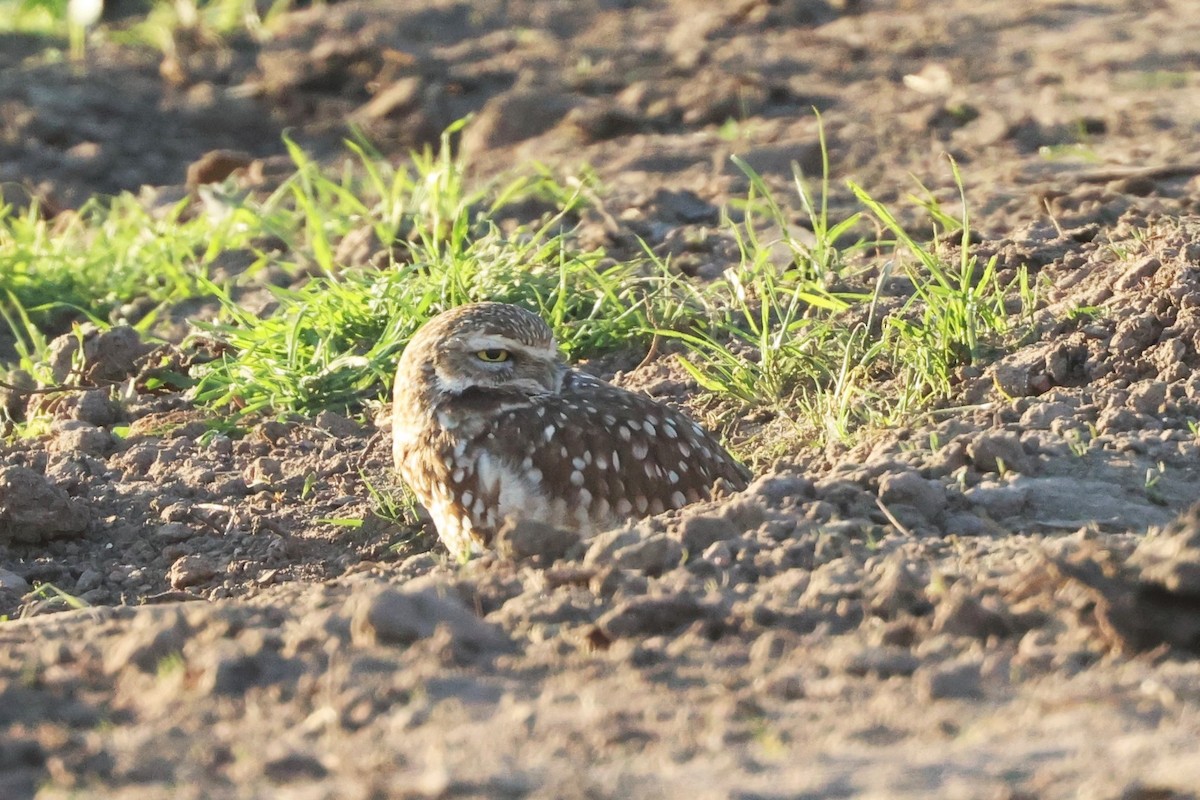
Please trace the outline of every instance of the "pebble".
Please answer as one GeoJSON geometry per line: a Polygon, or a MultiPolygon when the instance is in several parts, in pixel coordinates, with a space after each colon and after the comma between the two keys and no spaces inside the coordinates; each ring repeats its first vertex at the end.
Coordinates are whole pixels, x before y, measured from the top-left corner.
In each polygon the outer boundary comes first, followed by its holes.
{"type": "Polygon", "coordinates": [[[109,398],[108,389],[79,392],[72,414],[78,420],[99,427],[107,426],[116,422],[120,416],[120,407],[109,398]]]}
{"type": "Polygon", "coordinates": [[[701,553],[714,543],[738,537],[738,531],[722,516],[706,514],[696,514],[683,517],[675,531],[675,535],[688,553],[701,553]]]}
{"type": "Polygon", "coordinates": [[[1154,415],[1161,413],[1166,399],[1168,386],[1165,382],[1156,380],[1148,380],[1137,383],[1129,392],[1128,403],[1133,410],[1141,414],[1154,415]]]}
{"type": "Polygon", "coordinates": [[[1001,637],[1009,635],[1014,630],[1007,615],[989,606],[998,603],[994,598],[985,598],[986,602],[962,590],[952,589],[938,604],[935,611],[932,628],[934,632],[984,639],[993,636],[1001,637]]]}
{"type": "Polygon", "coordinates": [[[1050,402],[1034,403],[1023,413],[1020,419],[1020,426],[1026,429],[1049,430],[1056,421],[1073,419],[1074,410],[1069,404],[1059,401],[1050,402]]]}
{"type": "Polygon", "coordinates": [[[663,534],[655,534],[647,538],[617,549],[612,556],[612,563],[622,568],[638,571],[651,575],[658,575],[680,564],[684,555],[683,545],[678,541],[663,534]]]}
{"type": "Polygon", "coordinates": [[[851,675],[862,676],[871,675],[884,679],[895,676],[911,676],[921,664],[921,660],[907,649],[894,646],[881,646],[851,647],[839,653],[834,653],[832,666],[851,675]]]}
{"type": "Polygon", "coordinates": [[[472,123],[463,134],[461,147],[464,154],[468,156],[532,138],[548,131],[573,109],[576,104],[575,97],[553,91],[548,87],[525,88],[519,87],[490,98],[477,113],[472,123]]]}
{"type": "Polygon", "coordinates": [[[528,519],[506,521],[498,532],[495,543],[496,550],[503,557],[518,561],[533,559],[548,565],[566,556],[569,551],[580,543],[580,536],[576,533],[528,519]]]}
{"type": "Polygon", "coordinates": [[[967,455],[978,470],[983,473],[1006,471],[1025,472],[1028,468],[1028,460],[1018,436],[1014,433],[1006,431],[981,433],[968,443],[966,449],[967,455]]]}
{"type": "Polygon", "coordinates": [[[0,568],[0,590],[5,590],[21,594],[23,594],[30,589],[30,584],[21,576],[6,569],[0,568]]]}
{"type": "Polygon", "coordinates": [[[63,489],[51,483],[42,475],[26,467],[12,466],[0,468],[0,543],[11,541],[35,544],[54,538],[79,535],[86,529],[89,519],[88,509],[82,503],[69,497],[63,489]]]}
{"type": "Polygon", "coordinates": [[[200,158],[188,165],[186,173],[186,185],[191,188],[207,184],[220,183],[238,170],[244,170],[254,161],[253,157],[242,151],[223,149],[207,151],[200,158]]]}
{"type": "Polygon", "coordinates": [[[103,579],[100,573],[91,567],[84,569],[76,581],[74,591],[78,594],[82,594],[98,587],[103,579]]]}
{"type": "Polygon", "coordinates": [[[987,533],[988,527],[984,520],[975,514],[967,512],[960,512],[946,516],[941,528],[947,536],[979,536],[987,533]]]}
{"type": "Polygon", "coordinates": [[[174,543],[180,543],[192,538],[196,532],[188,525],[182,522],[169,522],[165,524],[160,525],[154,529],[153,537],[160,542],[169,544],[174,543]]]}
{"type": "Polygon", "coordinates": [[[142,341],[137,331],[128,326],[116,326],[102,332],[93,323],[84,323],[79,329],[58,337],[50,343],[48,357],[54,378],[57,382],[66,382],[76,369],[91,381],[102,383],[117,383],[136,373],[138,361],[154,347],[142,341]],[[79,364],[79,356],[82,349],[82,365],[79,364]]]}
{"type": "Polygon", "coordinates": [[[284,783],[296,781],[311,781],[323,779],[328,774],[328,770],[320,760],[314,755],[298,752],[294,752],[266,761],[263,766],[263,773],[266,778],[277,783],[284,783]]]}
{"type": "Polygon", "coordinates": [[[79,453],[96,456],[103,456],[114,448],[115,440],[109,432],[90,423],[77,420],[63,420],[55,423],[52,429],[54,437],[50,445],[54,451],[68,453],[79,453]]]}
{"type": "Polygon", "coordinates": [[[634,545],[651,532],[645,527],[641,532],[636,524],[628,524],[624,526],[600,533],[588,541],[588,549],[584,557],[584,565],[597,566],[611,564],[615,553],[622,548],[634,545]]]}
{"type": "Polygon", "coordinates": [[[243,473],[243,477],[250,491],[268,489],[274,482],[282,478],[283,473],[281,463],[278,459],[264,456],[253,460],[243,473]]]}
{"type": "Polygon", "coordinates": [[[945,487],[939,482],[923,478],[915,470],[906,472],[885,474],[879,481],[879,497],[886,505],[903,504],[911,506],[930,518],[936,517],[946,508],[947,498],[945,487]]]}
{"type": "Polygon", "coordinates": [[[362,426],[355,421],[345,416],[327,410],[319,413],[314,421],[315,426],[339,438],[353,438],[362,432],[362,426]]]}
{"type": "Polygon", "coordinates": [[[968,661],[919,668],[914,676],[916,690],[921,697],[928,700],[943,699],[975,699],[983,697],[981,663],[977,660],[973,659],[968,661]]]}
{"type": "Polygon", "coordinates": [[[881,564],[874,575],[867,579],[868,588],[866,592],[869,608],[872,613],[886,619],[894,619],[906,614],[925,614],[930,605],[925,595],[925,587],[928,581],[924,576],[921,564],[905,557],[899,553],[893,553],[881,564]]]}
{"type": "Polygon", "coordinates": [[[964,495],[967,501],[993,519],[1001,519],[1014,516],[1022,512],[1028,502],[1029,488],[1024,485],[1008,485],[987,481],[965,490],[964,495]]]}
{"type": "Polygon", "coordinates": [[[755,479],[744,492],[745,496],[761,498],[767,505],[778,508],[786,505],[789,501],[796,502],[813,498],[815,494],[815,487],[813,481],[803,475],[781,474],[767,474],[755,479]]]}
{"type": "Polygon", "coordinates": [[[506,651],[511,648],[511,643],[501,629],[475,616],[448,586],[430,580],[418,579],[410,582],[403,590],[386,588],[371,595],[353,598],[348,606],[353,640],[356,644],[409,645],[419,640],[430,638],[442,625],[448,631],[454,648],[460,655],[469,656],[506,651]]]}
{"type": "Polygon", "coordinates": [[[216,576],[217,572],[208,559],[203,556],[194,554],[180,557],[173,562],[167,574],[167,580],[174,589],[181,589],[197,585],[205,582],[216,576]]]}
{"type": "Polygon", "coordinates": [[[1023,397],[1040,394],[1050,388],[1044,379],[1045,365],[1045,355],[1039,348],[1025,348],[1007,357],[992,367],[994,383],[1003,394],[1010,397],[1023,397]]]}
{"type": "Polygon", "coordinates": [[[611,639],[639,636],[665,635],[676,631],[688,624],[714,616],[717,612],[689,595],[674,595],[665,597],[635,597],[624,601],[603,615],[596,626],[611,639]]]}

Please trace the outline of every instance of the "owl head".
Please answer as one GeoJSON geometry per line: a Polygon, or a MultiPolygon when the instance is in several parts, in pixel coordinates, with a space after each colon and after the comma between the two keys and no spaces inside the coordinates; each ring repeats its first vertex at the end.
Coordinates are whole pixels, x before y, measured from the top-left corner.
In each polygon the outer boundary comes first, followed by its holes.
{"type": "Polygon", "coordinates": [[[564,370],[552,332],[539,316],[518,307],[501,303],[483,302],[461,306],[436,316],[417,332],[407,346],[399,362],[397,389],[403,385],[408,391],[427,392],[439,397],[478,401],[494,397],[518,395],[528,396],[558,391],[564,370]]]}

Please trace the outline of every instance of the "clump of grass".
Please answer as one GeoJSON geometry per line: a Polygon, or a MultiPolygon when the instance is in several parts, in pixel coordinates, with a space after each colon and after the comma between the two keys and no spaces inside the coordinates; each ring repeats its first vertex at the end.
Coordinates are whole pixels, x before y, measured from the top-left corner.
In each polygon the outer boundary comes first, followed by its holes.
{"type": "MultiPolygon", "coordinates": [[[[215,297],[222,309],[217,320],[197,323],[196,345],[207,344],[215,359],[191,369],[195,402],[239,414],[355,410],[387,392],[399,353],[421,322],[447,308],[479,299],[519,303],[544,315],[571,359],[638,345],[657,334],[681,345],[680,364],[703,389],[738,410],[765,410],[818,440],[847,440],[864,426],[887,426],[951,393],[958,367],[983,361],[1023,323],[1010,309],[1014,295],[1026,309],[1033,301],[1024,273],[1003,285],[994,261],[980,263],[970,249],[970,217],[945,213],[929,193],[916,200],[929,221],[932,245],[917,238],[861,186],[850,186],[861,207],[838,220],[829,212],[830,169],[826,157],[816,191],[796,168],[793,182],[809,234],[794,234],[793,213],[745,163],[750,189],[739,221],[724,217],[740,256],[720,278],[707,284],[684,280],[657,258],[611,264],[601,252],[577,253],[570,235],[574,215],[595,189],[589,176],[560,181],[539,170],[508,181],[473,185],[450,145],[461,123],[446,131],[441,142],[396,167],[362,142],[350,142],[350,158],[336,168],[322,166],[287,141],[297,171],[266,197],[239,194],[233,185],[211,189],[202,210],[186,201],[156,216],[127,195],[108,204],[92,203],[66,222],[48,222],[33,212],[0,211],[0,275],[8,292],[0,308],[15,336],[22,367],[34,373],[48,346],[42,329],[52,313],[65,311],[103,323],[113,310],[140,297],[161,305],[196,296],[215,297]],[[366,238],[373,258],[348,266],[338,254],[348,237],[366,238]],[[265,311],[252,311],[238,301],[247,286],[271,292],[265,311]],[[533,200],[548,210],[535,221],[514,222],[513,206],[533,200]],[[245,269],[218,280],[216,266],[236,254],[245,269]],[[266,285],[259,277],[269,265],[291,285],[266,285]],[[869,221],[891,239],[859,235],[869,221]],[[961,244],[954,254],[939,242],[955,235],[961,244]]],[[[154,325],[153,311],[134,321],[145,330],[154,325]]],[[[965,210],[961,175],[951,166],[965,210]]]]}
{"type": "Polygon", "coordinates": [[[992,349],[1011,339],[1026,317],[1009,313],[1009,302],[1015,297],[1026,310],[1035,302],[1024,269],[1008,284],[1001,284],[994,259],[981,264],[970,248],[970,222],[957,165],[950,164],[964,207],[961,218],[948,215],[931,199],[917,200],[931,222],[933,245],[924,244],[906,230],[891,211],[860,186],[849,184],[862,208],[840,220],[831,220],[828,209],[829,165],[825,159],[816,199],[795,166],[795,187],[812,236],[802,242],[790,233],[790,216],[755,172],[742,163],[751,184],[743,223],[731,226],[740,247],[741,260],[711,285],[691,288],[688,302],[698,310],[690,327],[657,331],[685,345],[679,362],[703,389],[744,409],[765,409],[807,431],[813,438],[847,441],[864,426],[892,426],[911,413],[950,395],[957,368],[989,359],[992,349]],[[868,216],[894,240],[844,242],[868,216]],[[898,272],[909,279],[913,291],[905,298],[886,297],[885,290],[898,272]],[[948,258],[939,241],[956,234],[961,241],[956,258],[948,258]],[[868,252],[890,251],[891,258],[878,268],[868,252]]]}
{"type": "Polygon", "coordinates": [[[292,147],[299,170],[266,204],[272,208],[288,208],[299,222],[288,233],[289,257],[315,265],[320,275],[297,288],[272,290],[277,307],[271,315],[262,318],[241,308],[221,286],[207,287],[226,307],[222,321],[203,325],[206,335],[220,342],[223,356],[197,372],[196,400],[245,412],[354,408],[387,388],[400,350],[420,324],[438,312],[470,301],[491,300],[517,303],[542,312],[570,358],[624,346],[648,333],[647,305],[660,285],[639,264],[601,265],[603,253],[573,253],[562,228],[581,202],[584,184],[570,189],[542,174],[520,178],[503,185],[468,190],[462,162],[453,156],[449,141],[457,126],[445,132],[440,148],[415,155],[408,167],[394,168],[362,146],[353,146],[361,167],[334,177],[292,147]],[[387,255],[384,264],[345,269],[335,261],[335,242],[357,229],[368,229],[387,255]],[[558,210],[542,223],[502,232],[495,219],[508,205],[533,197],[551,202],[558,210]]]}
{"type": "Polygon", "coordinates": [[[154,325],[161,306],[207,294],[211,272],[234,253],[246,264],[242,275],[251,277],[267,265],[269,257],[259,246],[295,226],[293,219],[245,200],[215,209],[195,205],[189,198],[157,210],[150,209],[128,192],[113,198],[93,198],[77,211],[67,211],[47,220],[36,203],[19,213],[11,206],[0,206],[0,283],[7,291],[0,301],[11,315],[19,307],[31,322],[45,329],[60,327],[65,320],[85,318],[102,327],[119,318],[144,332],[154,325]],[[122,308],[136,300],[134,308],[122,308]]]}

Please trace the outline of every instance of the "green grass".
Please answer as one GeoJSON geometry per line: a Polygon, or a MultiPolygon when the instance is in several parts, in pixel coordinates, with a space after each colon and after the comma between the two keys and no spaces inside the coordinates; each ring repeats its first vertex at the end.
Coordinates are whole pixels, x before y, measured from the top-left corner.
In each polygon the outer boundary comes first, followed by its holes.
{"type": "Polygon", "coordinates": [[[733,401],[745,410],[767,410],[792,426],[775,449],[794,447],[796,438],[849,441],[860,428],[893,426],[952,393],[957,368],[986,362],[1026,326],[1037,300],[1023,268],[1005,284],[998,277],[995,259],[981,264],[969,249],[970,222],[957,165],[950,163],[964,210],[959,218],[944,212],[928,191],[912,198],[929,219],[931,242],[959,239],[957,254],[944,245],[928,245],[910,234],[891,211],[858,185],[849,185],[862,208],[841,220],[831,220],[825,200],[829,192],[829,168],[826,160],[815,198],[798,169],[794,181],[800,208],[813,235],[805,244],[789,234],[791,214],[773,198],[762,179],[742,163],[751,185],[743,223],[730,226],[739,242],[741,257],[720,279],[706,286],[689,286],[691,304],[703,310],[704,323],[682,330],[659,330],[660,335],[680,341],[685,349],[680,363],[705,390],[733,401]],[[883,241],[845,240],[868,217],[895,238],[883,241]],[[905,276],[913,287],[908,297],[889,303],[884,293],[889,282],[905,276]],[[880,266],[866,254],[880,251],[891,256],[880,266]],[[778,238],[763,240],[757,231],[775,232],[778,238]],[[788,257],[785,264],[771,257],[782,250],[788,257]]]}
{"type": "Polygon", "coordinates": [[[209,281],[207,289],[221,300],[226,314],[220,322],[200,326],[223,348],[225,355],[198,371],[197,400],[249,412],[307,411],[319,408],[353,409],[388,385],[400,350],[422,322],[442,310],[470,301],[491,300],[518,303],[540,311],[554,329],[567,356],[578,357],[623,347],[648,334],[647,306],[662,284],[635,264],[601,265],[602,253],[574,253],[562,231],[566,218],[578,208],[585,183],[571,191],[542,173],[474,192],[466,189],[463,164],[450,156],[449,130],[439,151],[415,155],[410,169],[397,170],[359,146],[354,147],[361,169],[333,178],[292,148],[300,170],[267,204],[282,203],[293,211],[297,225],[286,238],[295,260],[316,266],[319,276],[292,289],[271,289],[278,307],[268,318],[241,309],[226,290],[209,281]],[[344,269],[334,261],[334,241],[365,225],[389,255],[383,265],[344,269]],[[531,198],[543,200],[558,209],[543,221],[502,232],[495,220],[510,204],[531,198]]]}
{"type": "MultiPolygon", "coordinates": [[[[619,262],[576,248],[572,232],[582,208],[603,189],[587,174],[559,180],[537,167],[504,181],[472,183],[448,144],[462,123],[447,131],[440,147],[426,149],[398,167],[357,141],[342,164],[320,166],[289,141],[296,172],[269,194],[242,191],[232,184],[208,189],[204,203],[186,202],[153,214],[129,196],[91,203],[75,216],[47,222],[36,211],[0,210],[0,307],[17,343],[19,366],[41,377],[49,332],[62,328],[64,318],[107,324],[124,314],[143,331],[154,332],[164,311],[189,298],[207,298],[219,305],[219,316],[195,324],[196,334],[182,345],[216,355],[190,372],[192,398],[229,416],[310,413],[326,408],[353,413],[386,396],[399,353],[418,325],[447,307],[482,299],[519,303],[542,313],[554,330],[569,361],[619,350],[643,352],[654,336],[672,341],[682,367],[715,402],[715,424],[725,424],[749,411],[776,420],[742,448],[751,458],[794,451],[804,441],[850,440],[862,428],[895,425],[953,393],[957,369],[985,362],[1019,334],[1036,299],[1023,271],[1002,282],[994,261],[979,262],[969,249],[970,217],[945,211],[923,186],[911,199],[928,223],[928,241],[902,226],[893,211],[853,184],[858,209],[836,220],[829,211],[829,163],[814,185],[796,170],[793,197],[783,197],[743,163],[750,184],[747,198],[727,208],[724,226],[740,253],[718,280],[704,283],[685,278],[654,256],[619,262]],[[347,265],[337,254],[347,237],[369,240],[373,258],[347,265]],[[243,302],[247,293],[259,296],[254,310],[243,302]],[[864,235],[871,230],[886,231],[886,241],[864,235]]],[[[964,207],[957,166],[950,164],[964,207]]]]}

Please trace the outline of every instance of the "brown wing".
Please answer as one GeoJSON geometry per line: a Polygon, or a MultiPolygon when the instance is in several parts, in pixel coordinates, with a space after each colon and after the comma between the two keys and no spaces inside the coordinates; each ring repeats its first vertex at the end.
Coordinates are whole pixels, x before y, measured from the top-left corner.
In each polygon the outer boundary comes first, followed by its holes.
{"type": "Polygon", "coordinates": [[[536,397],[532,405],[502,413],[496,433],[508,439],[507,451],[523,455],[523,462],[512,466],[532,472],[549,496],[563,499],[568,509],[584,509],[595,526],[660,512],[709,497],[715,483],[723,478],[733,489],[744,489],[751,475],[715,439],[680,412],[577,371],[567,371],[561,393],[536,397]]]}

